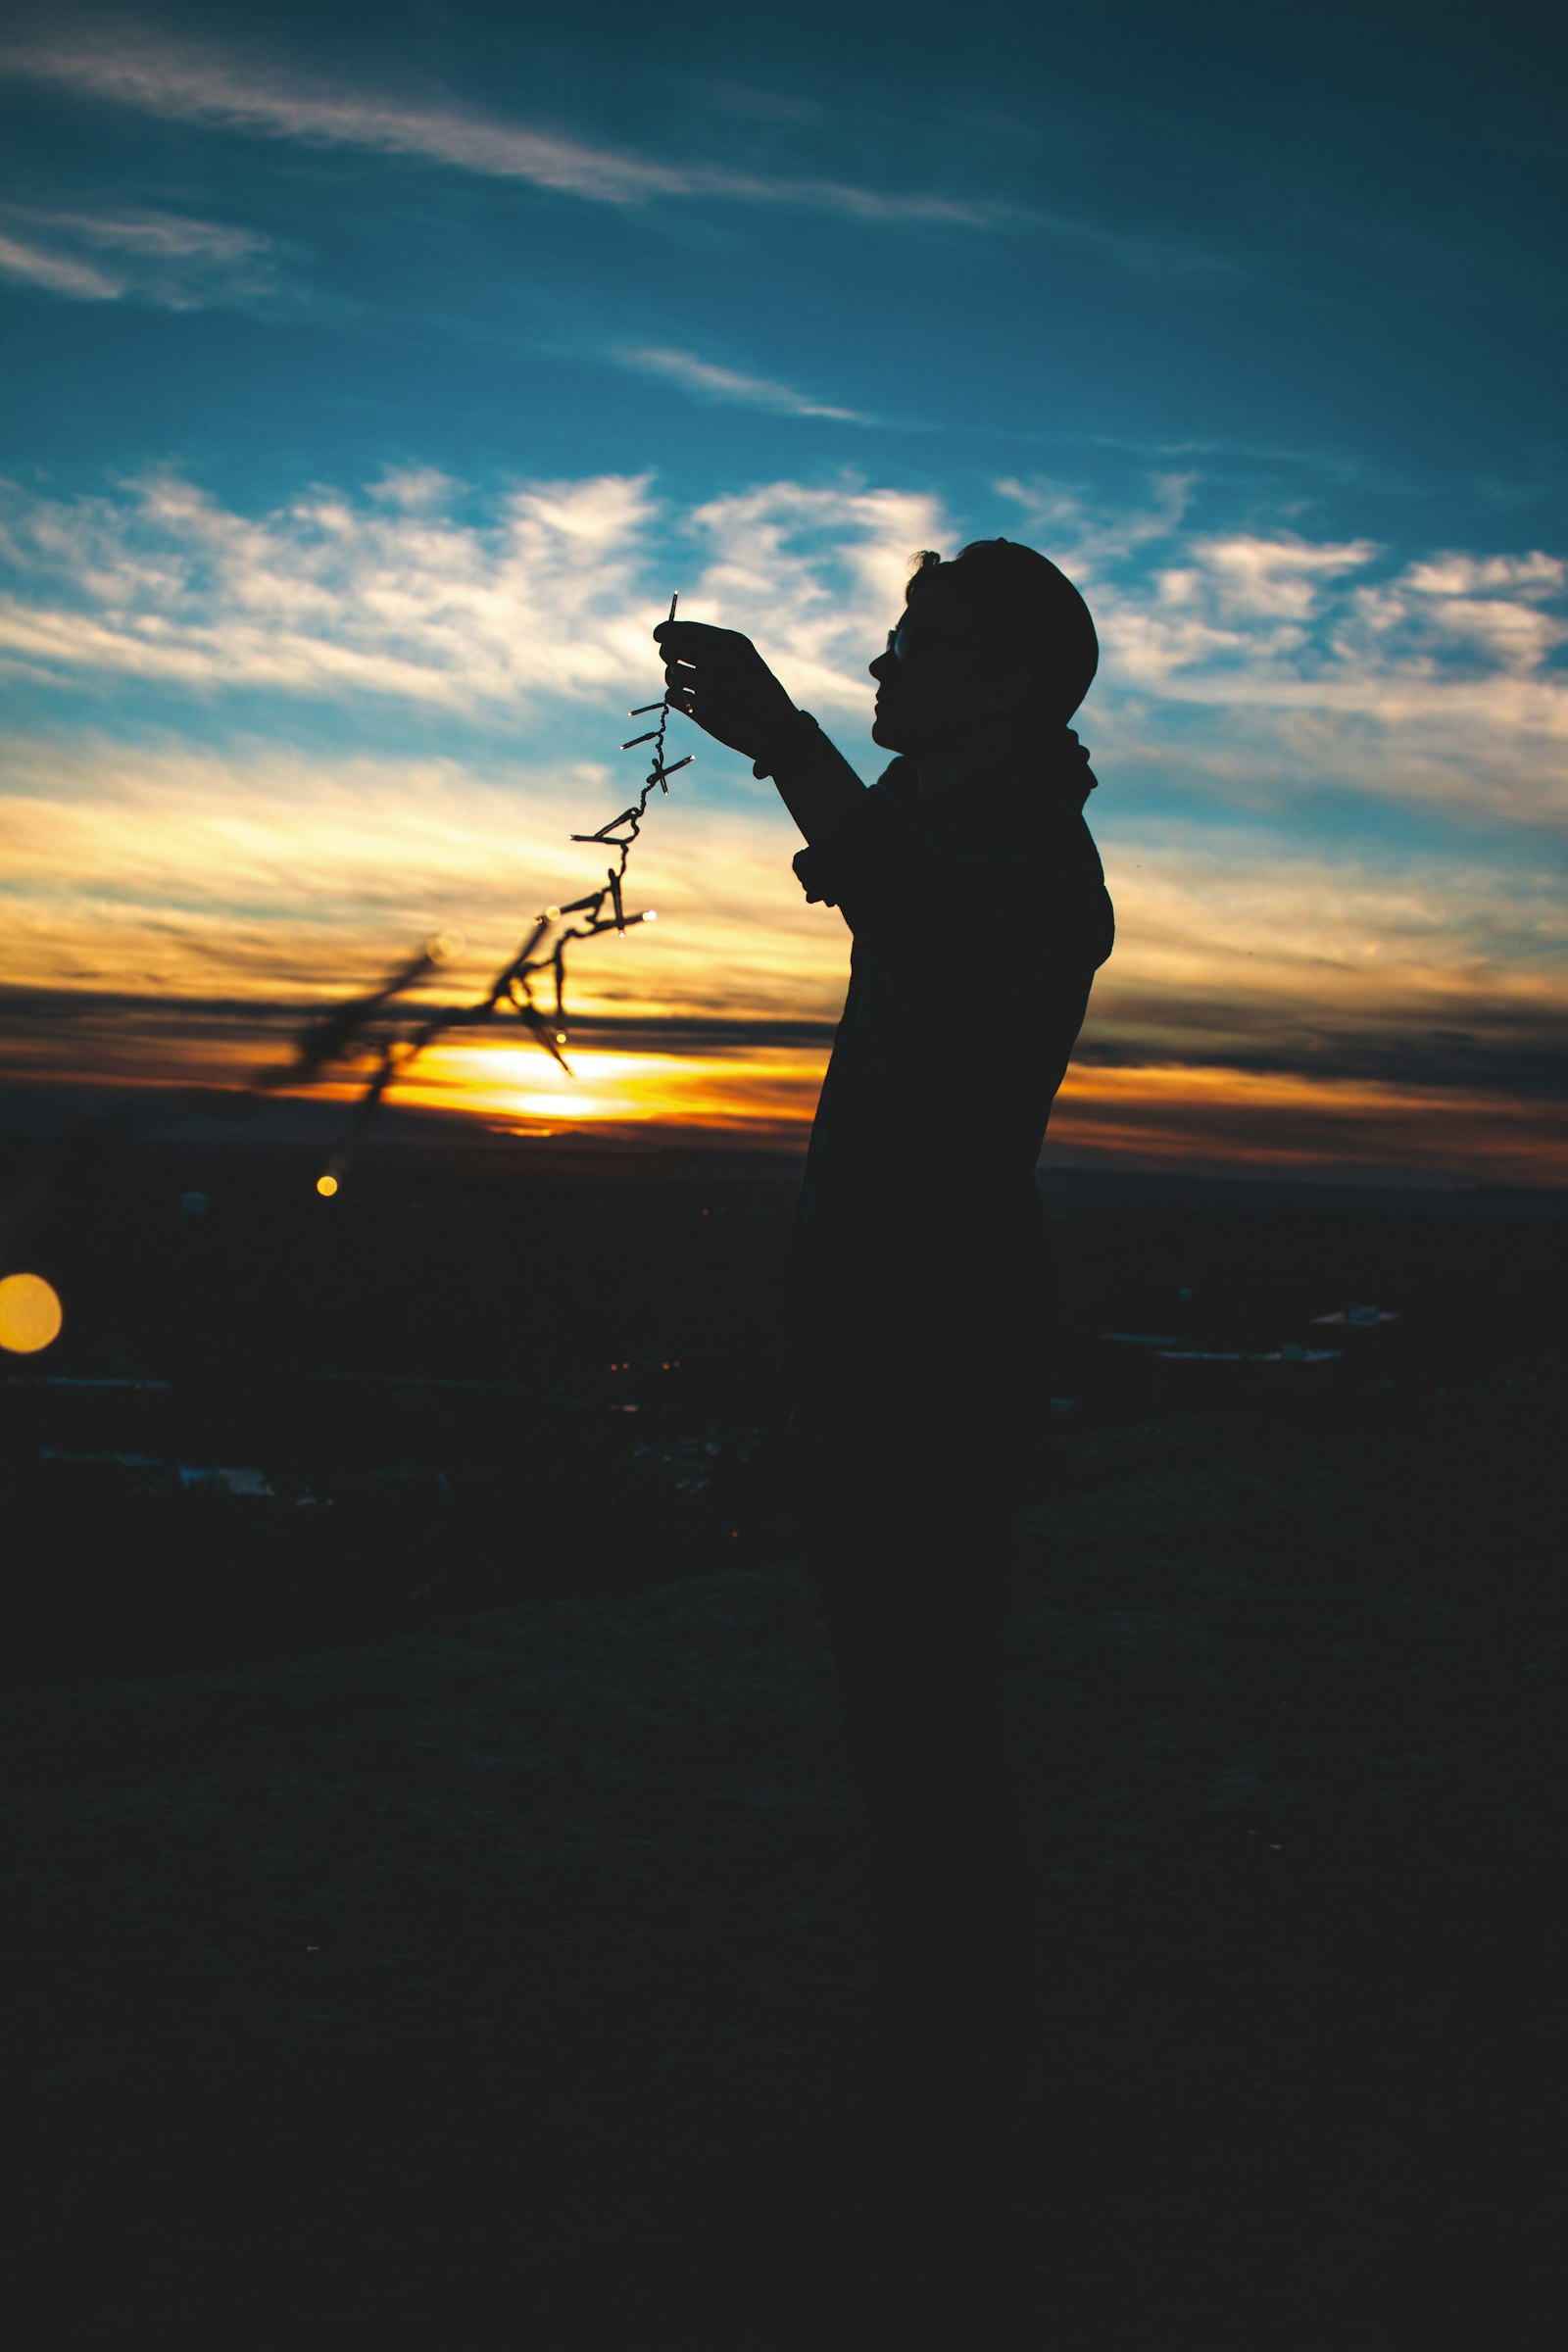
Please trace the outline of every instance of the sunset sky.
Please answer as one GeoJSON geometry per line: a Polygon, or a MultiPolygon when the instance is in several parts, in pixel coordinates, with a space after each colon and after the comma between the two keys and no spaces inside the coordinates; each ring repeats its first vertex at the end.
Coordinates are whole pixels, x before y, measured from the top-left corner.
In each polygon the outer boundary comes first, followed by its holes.
{"type": "MultiPolygon", "coordinates": [[[[2,36],[0,490],[0,996],[5,1078],[237,1085],[280,1054],[304,1011],[365,988],[437,931],[466,943],[423,996],[477,995],[541,910],[602,881],[603,858],[571,840],[627,805],[644,773],[625,712],[662,690],[651,629],[668,608],[746,630],[870,781],[870,679],[913,551],[1002,533],[1043,548],[1087,594],[1102,639],[1102,671],[1077,722],[1102,783],[1088,806],[1119,923],[1048,1145],[1048,1161],[1563,1182],[1568,705],[1561,35],[1539,9],[921,6],[767,11],[208,5],[88,13],[22,0],[2,36]]],[[[649,810],[627,898],[660,920],[572,953],[570,1079],[514,1024],[434,1049],[401,1098],[524,1128],[642,1120],[804,1137],[847,980],[849,934],[790,870],[801,837],[770,785],[677,719],[671,747],[700,755],[649,810]]],[[[986,1019],[985,907],[971,907],[934,954],[930,981],[986,1019]]],[[[963,1118],[965,1071],[932,1064],[932,1118],[963,1118]]]]}

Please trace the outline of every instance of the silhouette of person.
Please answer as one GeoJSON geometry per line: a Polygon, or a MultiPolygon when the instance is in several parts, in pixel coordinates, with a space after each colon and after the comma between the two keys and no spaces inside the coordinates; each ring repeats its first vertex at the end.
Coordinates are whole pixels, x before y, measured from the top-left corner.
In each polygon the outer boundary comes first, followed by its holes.
{"type": "Polygon", "coordinates": [[[1053,1288],[1037,1164],[1052,1105],[1114,934],[1112,910],[1082,807],[1096,780],[1068,724],[1099,663],[1093,621],[1075,587],[1043,555],[995,539],[917,559],[902,616],[869,671],[878,684],[873,740],[898,756],[868,789],[741,634],[686,620],[659,626],[669,704],[770,776],[808,844],[793,860],[808,900],[837,907],[853,935],[850,986],[820,1097],[784,1266],[779,1365],[808,1561],[836,1655],[846,1737],[866,1810],[877,1970],[873,2091],[898,2135],[994,2126],[1021,2082],[1029,2047],[1033,1933],[1001,1707],[1008,1529],[1025,1487],[1028,1438],[1043,1404],[1053,1288]]]}

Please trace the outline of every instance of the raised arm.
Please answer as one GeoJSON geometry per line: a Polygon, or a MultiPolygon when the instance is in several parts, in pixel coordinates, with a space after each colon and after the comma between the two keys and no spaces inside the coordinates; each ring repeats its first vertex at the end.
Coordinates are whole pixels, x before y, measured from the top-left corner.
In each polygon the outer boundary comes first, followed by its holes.
{"type": "Polygon", "coordinates": [[[984,938],[993,1033],[1006,1029],[1012,1008],[1031,1001],[1053,966],[1096,964],[1109,948],[1089,944],[1099,911],[1084,900],[1104,901],[1098,877],[1040,870],[1040,843],[1013,839],[1005,832],[937,850],[915,826],[904,805],[883,785],[865,786],[808,713],[799,710],[744,634],[677,620],[654,630],[663,649],[669,705],[754,762],[754,774],[770,776],[808,844],[793,861],[808,900],[835,906],[900,996],[941,1020],[953,1017],[952,951],[968,935],[984,938]]]}
{"type": "Polygon", "coordinates": [[[863,783],[808,714],[798,709],[746,635],[702,623],[675,621],[661,624],[653,633],[665,655],[666,701],[715,739],[753,761],[757,777],[772,775],[783,800],[808,844],[834,829],[866,791],[863,783]]]}

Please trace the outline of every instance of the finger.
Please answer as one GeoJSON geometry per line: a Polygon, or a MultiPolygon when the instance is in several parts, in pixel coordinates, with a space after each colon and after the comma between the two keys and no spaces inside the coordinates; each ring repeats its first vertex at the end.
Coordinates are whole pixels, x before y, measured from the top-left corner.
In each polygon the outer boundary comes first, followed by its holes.
{"type": "Polygon", "coordinates": [[[714,625],[686,620],[660,622],[652,633],[666,653],[689,659],[699,652],[706,655],[716,654],[723,648],[749,647],[750,642],[737,632],[720,628],[714,625]]]}

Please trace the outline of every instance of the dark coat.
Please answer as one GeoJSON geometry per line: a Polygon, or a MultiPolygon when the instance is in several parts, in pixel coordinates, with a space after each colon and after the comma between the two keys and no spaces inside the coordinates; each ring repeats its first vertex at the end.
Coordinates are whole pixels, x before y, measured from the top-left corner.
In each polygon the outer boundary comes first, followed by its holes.
{"type": "Polygon", "coordinates": [[[1050,1254],[1036,1168],[1052,1107],[1084,1018],[1094,975],[1112,951],[1114,924],[1101,861],[1081,809],[1086,757],[1068,733],[1024,771],[930,804],[919,801],[914,763],[900,759],[793,862],[809,899],[838,906],[854,936],[850,986],[818,1105],[785,1263],[778,1374],[787,1396],[844,1404],[965,1395],[976,1402],[1039,1393],[1052,1309],[1050,1254]]]}

